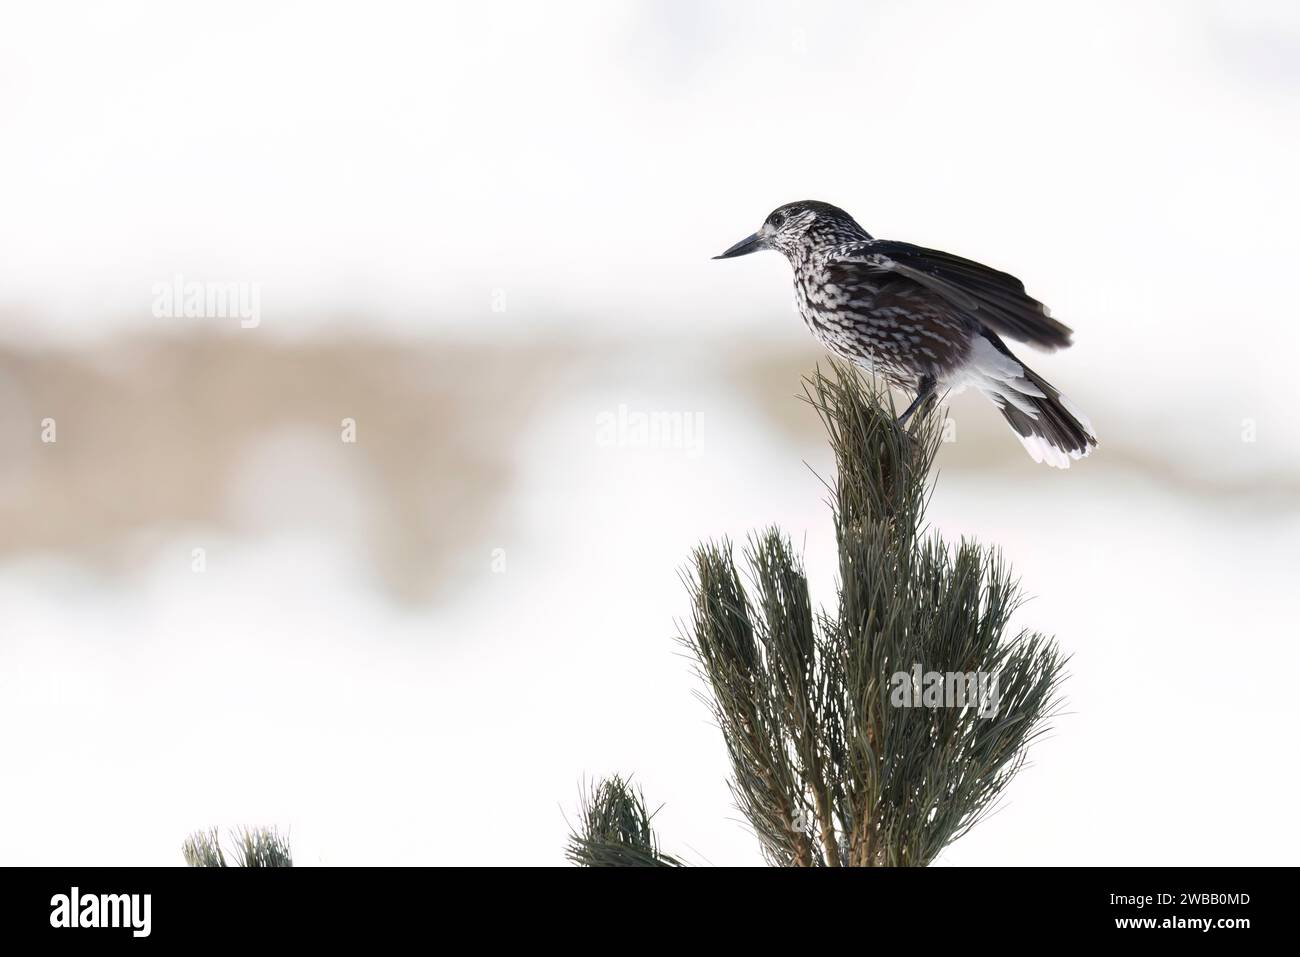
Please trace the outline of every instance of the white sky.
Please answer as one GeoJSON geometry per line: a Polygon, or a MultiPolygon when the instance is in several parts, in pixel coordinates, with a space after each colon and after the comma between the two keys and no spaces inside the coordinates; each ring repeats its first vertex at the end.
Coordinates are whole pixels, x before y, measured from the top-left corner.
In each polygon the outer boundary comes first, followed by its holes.
{"type": "Polygon", "coordinates": [[[157,3],[7,6],[0,35],[0,118],[7,135],[0,161],[0,301],[63,336],[108,324],[146,322],[150,283],[175,275],[263,282],[273,328],[316,323],[343,311],[415,331],[484,319],[493,288],[505,287],[533,318],[637,326],[744,324],[756,333],[770,327],[770,299],[787,284],[778,261],[724,274],[706,259],[753,228],[772,207],[794,198],[827,198],[849,209],[874,233],[949,248],[1013,268],[1087,335],[1167,324],[1203,334],[1225,321],[1246,324],[1281,301],[1298,200],[1290,178],[1299,162],[1300,14],[1292,4],[1098,3],[1067,8],[1033,3],[502,3],[428,4],[229,3],[185,6],[157,3]]]}

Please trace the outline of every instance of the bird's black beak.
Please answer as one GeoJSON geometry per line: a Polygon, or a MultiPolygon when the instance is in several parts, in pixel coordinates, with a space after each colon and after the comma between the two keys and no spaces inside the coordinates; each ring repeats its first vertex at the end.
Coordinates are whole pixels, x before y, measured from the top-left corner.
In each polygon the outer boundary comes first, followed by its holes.
{"type": "Polygon", "coordinates": [[[717,259],[734,258],[755,252],[767,246],[760,234],[756,233],[747,237],[729,248],[723,253],[712,258],[717,259]]]}

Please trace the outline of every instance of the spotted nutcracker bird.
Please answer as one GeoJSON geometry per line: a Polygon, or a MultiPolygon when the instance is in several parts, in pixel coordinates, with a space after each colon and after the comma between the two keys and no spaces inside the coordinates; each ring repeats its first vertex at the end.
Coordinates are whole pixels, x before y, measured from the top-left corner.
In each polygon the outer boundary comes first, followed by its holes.
{"type": "Polygon", "coordinates": [[[935,392],[955,394],[972,385],[994,402],[1035,461],[1062,468],[1096,448],[1097,440],[1088,421],[1062,394],[1019,360],[1002,341],[1003,335],[1050,351],[1070,345],[1071,329],[1050,317],[1044,305],[1027,295],[1022,282],[1010,275],[957,256],[903,242],[874,239],[845,211],[824,202],[802,201],[781,206],[768,216],[761,229],[714,258],[736,258],[765,248],[781,251],[793,266],[796,297],[801,315],[817,338],[831,350],[896,387],[914,392],[915,398],[899,418],[901,425],[935,392]]]}

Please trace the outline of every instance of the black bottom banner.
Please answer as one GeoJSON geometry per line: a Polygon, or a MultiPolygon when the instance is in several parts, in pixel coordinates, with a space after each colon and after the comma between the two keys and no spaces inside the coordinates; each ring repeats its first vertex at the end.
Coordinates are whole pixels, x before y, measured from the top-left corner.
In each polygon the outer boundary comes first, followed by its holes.
{"type": "Polygon", "coordinates": [[[716,936],[720,943],[796,934],[810,941],[829,935],[837,944],[855,947],[897,939],[906,946],[979,941],[1013,941],[1022,934],[1043,934],[1047,941],[1085,941],[1099,938],[1184,944],[1203,939],[1227,947],[1247,945],[1253,934],[1283,932],[1291,921],[1282,915],[1294,874],[1287,869],[965,869],[805,871],[694,869],[609,870],[273,869],[36,869],[0,869],[0,941],[47,944],[74,939],[86,945],[215,944],[402,943],[450,930],[471,934],[477,943],[518,940],[534,947],[550,939],[591,942],[591,932],[633,933],[634,942],[658,932],[675,946],[716,936]]]}

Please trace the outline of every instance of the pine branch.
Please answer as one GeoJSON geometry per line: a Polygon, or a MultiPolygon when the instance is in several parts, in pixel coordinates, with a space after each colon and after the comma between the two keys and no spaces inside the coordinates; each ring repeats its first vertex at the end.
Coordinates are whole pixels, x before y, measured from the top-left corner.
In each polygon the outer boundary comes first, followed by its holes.
{"type": "Polygon", "coordinates": [[[218,830],[214,828],[207,831],[195,832],[182,844],[182,853],[187,865],[191,867],[293,867],[291,850],[287,837],[281,836],[275,828],[241,828],[231,834],[235,846],[232,852],[233,864],[229,864],[221,846],[218,830]]]}
{"type": "MultiPolygon", "coordinates": [[[[798,634],[798,625],[776,637],[767,632],[768,622],[761,615],[756,620],[734,564],[731,544],[726,542],[704,545],[696,549],[694,573],[686,578],[694,599],[693,626],[684,638],[712,692],[712,709],[728,748],[733,769],[732,793],[757,835],[771,864],[807,866],[822,862],[804,793],[804,776],[791,755],[788,715],[784,714],[781,697],[781,665],[771,659],[774,643],[798,634]]],[[[790,647],[787,661],[797,662],[801,651],[790,647]]]]}
{"type": "Polygon", "coordinates": [[[939,417],[922,409],[907,431],[896,424],[889,397],[851,368],[835,365],[828,376],[819,371],[806,381],[805,396],[822,418],[836,458],[836,480],[829,485],[839,550],[838,614],[814,615],[802,569],[783,534],[773,529],[756,537],[745,552],[753,588],[744,592],[728,544],[703,546],[695,555],[694,574],[687,578],[696,612],[684,639],[709,687],[711,705],[732,759],[734,794],[773,864],[924,865],[977,822],[999,797],[1053,711],[1064,665],[1054,644],[1037,633],[1006,637],[1007,622],[1018,601],[1016,584],[996,552],[965,541],[954,550],[924,531],[923,520],[932,487],[929,476],[939,441],[939,417]],[[980,706],[900,707],[890,696],[914,673],[998,678],[1001,704],[996,715],[980,715],[980,706]]]}
{"type": "MultiPolygon", "coordinates": [[[[897,426],[890,396],[851,367],[833,363],[830,375],[817,371],[805,381],[805,396],[824,422],[836,461],[836,479],[828,484],[838,551],[838,594],[833,614],[814,610],[804,572],[785,535],[775,528],[754,536],[742,555],[750,587],[745,589],[728,540],[698,546],[684,578],[692,599],[692,615],[680,638],[692,655],[731,761],[731,792],[772,864],[786,866],[924,866],[992,809],[1057,708],[1065,662],[1053,641],[1033,631],[1008,636],[1010,618],[1020,602],[1018,584],[998,552],[967,541],[950,547],[923,526],[941,428],[934,404],[917,411],[907,429],[897,426]]],[[[585,833],[571,839],[569,857],[577,863],[662,863],[641,800],[617,777],[597,788],[584,807],[585,833]]]]}
{"type": "Polygon", "coordinates": [[[208,831],[195,832],[182,844],[182,852],[186,865],[192,867],[227,867],[220,845],[218,831],[214,828],[208,831]]]}
{"type": "Polygon", "coordinates": [[[566,856],[576,865],[589,867],[664,866],[682,866],[678,860],[660,852],[656,836],[650,824],[652,815],[647,811],[643,795],[620,777],[615,776],[598,783],[583,798],[580,829],[572,831],[566,856]]]}
{"type": "Polygon", "coordinates": [[[293,867],[291,850],[287,838],[280,835],[275,828],[243,828],[235,833],[236,847],[234,853],[236,866],[248,868],[293,867]]]}
{"type": "Polygon", "coordinates": [[[1005,635],[1009,617],[1019,603],[1018,585],[997,552],[966,541],[952,551],[935,536],[925,537],[922,524],[932,487],[929,476],[939,437],[938,415],[919,414],[909,432],[896,426],[888,400],[852,369],[836,365],[830,378],[818,371],[809,382],[809,396],[826,424],[838,465],[833,509],[840,552],[839,620],[829,632],[826,651],[841,660],[846,773],[840,816],[849,822],[850,856],[856,864],[925,865],[984,816],[1024,761],[1026,748],[1055,713],[1064,664],[1054,643],[1039,634],[1005,635]],[[915,668],[926,673],[996,675],[1000,700],[997,716],[981,717],[976,707],[897,707],[890,701],[891,676],[915,668]]]}

